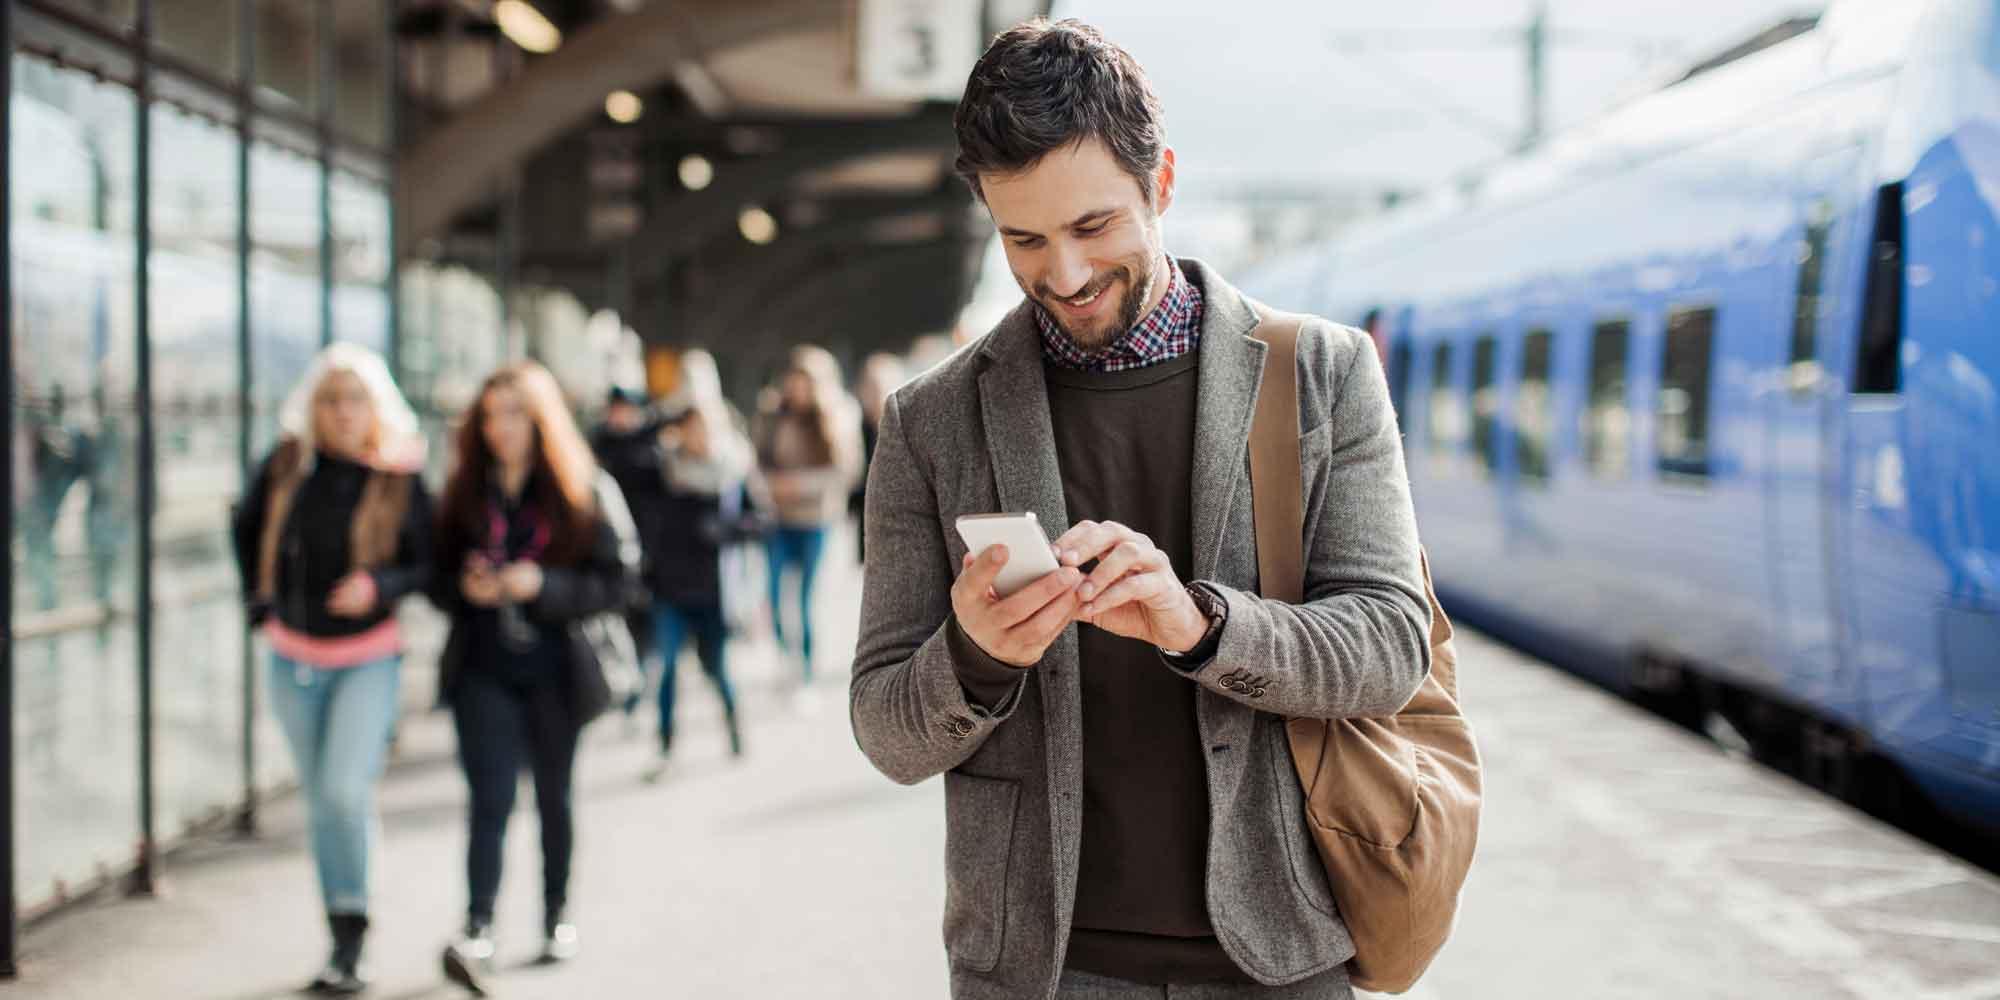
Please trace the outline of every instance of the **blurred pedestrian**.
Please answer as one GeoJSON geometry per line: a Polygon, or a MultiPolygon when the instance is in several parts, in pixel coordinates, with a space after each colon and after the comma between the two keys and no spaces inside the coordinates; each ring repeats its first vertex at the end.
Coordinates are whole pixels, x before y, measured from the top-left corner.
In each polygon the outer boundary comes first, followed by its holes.
{"type": "Polygon", "coordinates": [[[452,621],[440,668],[440,694],[454,715],[461,763],[472,794],[467,871],[469,898],[465,928],[442,956],[447,977],[479,994],[494,957],[492,925],[501,876],[503,839],[524,760],[533,775],[543,854],[543,962],[563,961],[576,955],[579,937],[566,912],[573,840],[571,793],[574,758],[582,726],[616,694],[600,683],[613,670],[635,670],[619,616],[638,587],[639,545],[615,482],[600,473],[550,374],[538,364],[523,361],[488,377],[458,433],[456,462],[440,506],[434,598],[452,621]]]}
{"type": "Polygon", "coordinates": [[[1256,543],[1244,463],[1266,355],[1259,310],[1210,267],[1166,253],[1160,219],[1173,203],[1176,174],[1157,96],[1134,59],[1086,24],[1036,19],[999,35],[976,64],[957,110],[958,170],[991,214],[1024,301],[978,342],[896,393],[888,404],[872,474],[861,629],[850,695],[857,743],[882,772],[905,784],[945,773],[947,903],[944,924],[954,996],[1347,998],[1354,945],[1302,820],[1305,804],[1288,745],[1287,720],[1392,716],[1426,681],[1430,619],[1414,517],[1387,385],[1367,335],[1308,316],[1296,330],[1303,497],[1302,603],[1262,599],[1256,543]],[[1037,554],[996,546],[970,552],[949,528],[959,516],[1035,511],[1052,536],[1040,577],[1003,597],[994,591],[1002,567],[1037,554]]]}
{"type": "Polygon", "coordinates": [[[394,612],[400,598],[424,589],[430,581],[430,503],[419,475],[425,452],[417,421],[380,357],[363,347],[342,343],[324,349],[281,406],[279,442],[260,467],[233,518],[233,534],[249,615],[272,647],[267,683],[270,703],[292,753],[307,807],[311,846],[333,941],[332,955],[311,989],[352,994],[366,987],[358,966],[369,918],[371,859],[377,837],[376,793],[399,708],[399,677],[404,644],[394,612]]]}
{"type": "Polygon", "coordinates": [[[721,698],[730,754],[742,755],[743,744],[738,705],[725,663],[731,605],[742,600],[742,579],[725,571],[724,555],[731,547],[758,537],[760,521],[749,482],[756,466],[749,443],[734,428],[718,396],[699,399],[660,435],[664,460],[665,510],[647,544],[654,556],[649,580],[655,601],[654,616],[663,667],[658,692],[660,752],[645,776],[652,781],[663,775],[675,741],[676,663],[685,640],[692,636],[699,664],[721,698]]]}
{"type": "Polygon", "coordinates": [[[865,534],[860,524],[865,508],[866,470],[874,455],[883,409],[888,397],[905,380],[905,369],[901,359],[889,353],[876,353],[865,361],[856,387],[861,418],[862,474],[856,476],[848,507],[856,525],[857,560],[866,563],[865,534]]]}
{"type": "MultiPolygon", "coordinates": [[[[656,554],[646,540],[657,536],[663,526],[659,522],[665,514],[665,491],[658,435],[665,421],[652,409],[644,391],[616,385],[609,391],[602,423],[592,431],[590,443],[600,467],[617,482],[642,543],[644,567],[642,578],[650,580],[656,554]]],[[[654,651],[653,602],[649,595],[626,613],[626,620],[642,663],[651,658],[654,651]]],[[[624,700],[621,708],[630,725],[643,699],[643,687],[637,687],[624,700]]]]}
{"type": "Polygon", "coordinates": [[[830,353],[816,346],[795,347],[776,385],[765,392],[755,430],[757,459],[775,511],[776,525],[766,541],[770,606],[774,631],[782,655],[787,654],[784,623],[783,582],[786,569],[797,569],[799,625],[792,655],[797,665],[802,705],[811,706],[809,687],[813,679],[814,628],[811,607],[813,587],[830,528],[843,516],[850,488],[861,467],[857,408],[842,387],[838,365],[830,353]]]}

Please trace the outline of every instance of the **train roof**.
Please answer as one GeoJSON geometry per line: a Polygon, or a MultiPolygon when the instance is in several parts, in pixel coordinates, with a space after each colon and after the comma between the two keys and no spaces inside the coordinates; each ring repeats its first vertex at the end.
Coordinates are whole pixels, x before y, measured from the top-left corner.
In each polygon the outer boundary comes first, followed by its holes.
{"type": "MultiPolygon", "coordinates": [[[[1343,269],[1343,262],[1363,269],[1430,242],[1426,236],[1470,218],[1509,211],[1573,186],[1581,178],[1614,173],[1758,118],[1834,76],[1894,72],[1905,59],[1911,36],[1930,4],[1845,0],[1817,18],[1789,18],[1716,55],[1663,76],[1655,89],[1615,106],[1599,118],[1557,136],[1531,154],[1505,160],[1459,182],[1435,188],[1395,212],[1365,221],[1296,255],[1320,259],[1321,267],[1343,269]]],[[[1272,262],[1270,274],[1295,277],[1287,258],[1272,262]]],[[[1340,315],[1338,303],[1309,303],[1340,315]]]]}

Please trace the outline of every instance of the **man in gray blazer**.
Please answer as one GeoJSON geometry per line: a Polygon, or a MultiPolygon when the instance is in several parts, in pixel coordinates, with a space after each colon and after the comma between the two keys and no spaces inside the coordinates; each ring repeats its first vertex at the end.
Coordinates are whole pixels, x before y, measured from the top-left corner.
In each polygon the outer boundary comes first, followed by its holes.
{"type": "Polygon", "coordinates": [[[879,770],[903,784],[945,774],[947,894],[943,927],[954,997],[1347,997],[1351,943],[1310,840],[1284,719],[1392,715],[1428,673],[1428,613],[1400,441],[1378,357],[1364,333],[1312,319],[1301,332],[1298,361],[1307,603],[1294,606],[1259,599],[1246,447],[1264,354],[1252,305],[1208,267],[1164,252],[1159,219],[1173,200],[1176,164],[1149,81],[1130,56],[1082,23],[1034,21],[999,36],[976,65],[957,113],[958,170],[989,209],[1026,300],[987,335],[900,390],[887,402],[867,489],[865,594],[850,700],[857,743],[879,770]],[[1003,599],[992,588],[1007,551],[967,552],[953,525],[959,515],[1028,511],[1052,528],[1059,569],[1003,599]]]}

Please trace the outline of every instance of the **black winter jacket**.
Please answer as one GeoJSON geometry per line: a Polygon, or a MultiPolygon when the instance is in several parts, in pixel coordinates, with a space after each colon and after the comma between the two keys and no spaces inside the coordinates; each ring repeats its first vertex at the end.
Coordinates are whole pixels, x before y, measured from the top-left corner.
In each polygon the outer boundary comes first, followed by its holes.
{"type": "Polygon", "coordinates": [[[256,575],[272,486],[274,452],[263,461],[248,493],[232,513],[232,535],[249,615],[254,626],[272,615],[289,628],[317,638],[337,638],[364,633],[393,616],[396,603],[404,596],[427,589],[431,581],[431,503],[420,477],[413,474],[387,473],[321,452],[298,488],[279,538],[275,585],[269,606],[259,600],[256,575]],[[371,476],[392,476],[408,483],[409,501],[398,528],[394,559],[371,570],[379,596],[375,610],[363,618],[341,618],[329,613],[325,604],[335,586],[353,570],[352,523],[363,492],[371,476]]]}
{"type": "MultiPolygon", "coordinates": [[[[622,633],[625,625],[617,616],[638,601],[640,556],[638,540],[620,491],[610,476],[601,473],[595,485],[598,510],[595,539],[588,553],[566,564],[542,563],[543,583],[539,596],[526,607],[531,622],[563,632],[558,649],[568,671],[587,662],[600,664],[607,655],[630,656],[629,640],[617,653],[610,648],[613,628],[622,633]]],[[[439,663],[439,702],[449,703],[479,644],[472,631],[479,626],[483,611],[466,600],[459,586],[464,563],[476,543],[461,526],[444,523],[439,526],[437,566],[429,593],[433,602],[451,619],[450,632],[439,663]]],[[[602,706],[582,707],[586,716],[602,706]]]]}

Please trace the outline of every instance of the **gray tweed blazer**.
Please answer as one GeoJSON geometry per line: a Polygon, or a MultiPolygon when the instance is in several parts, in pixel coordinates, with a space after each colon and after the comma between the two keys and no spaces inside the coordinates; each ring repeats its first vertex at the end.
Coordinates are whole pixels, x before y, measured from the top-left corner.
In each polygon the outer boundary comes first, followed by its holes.
{"type": "MultiPolygon", "coordinates": [[[[1420,578],[1417,534],[1396,422],[1376,352],[1366,334],[1316,319],[1304,326],[1298,360],[1306,518],[1306,604],[1291,606],[1259,599],[1246,446],[1266,347],[1248,337],[1258,320],[1246,297],[1191,259],[1182,265],[1204,293],[1192,483],[1194,566],[1175,568],[1184,581],[1207,580],[1227,597],[1228,617],[1215,658],[1185,675],[1201,688],[1191,726],[1207,752],[1212,821],[1207,878],[1208,907],[1220,942],[1242,969],[1266,985],[1296,982],[1345,962],[1354,952],[1303,820],[1303,796],[1287,750],[1284,716],[1338,718],[1391,715],[1412,696],[1429,670],[1429,615],[1420,578]]],[[[1061,635],[1013,694],[991,713],[969,703],[953,668],[947,637],[949,590],[965,550],[953,523],[962,514],[1033,511],[1052,538],[1069,525],[1053,441],[1039,338],[1026,301],[993,331],[896,392],[887,405],[865,495],[866,568],[859,640],[851,682],[851,721],[860,748],[878,769],[902,784],[945,774],[947,888],[942,929],[956,998],[1051,997],[1062,967],[1076,890],[1081,809],[1080,661],[1074,624],[1061,635]]]]}

